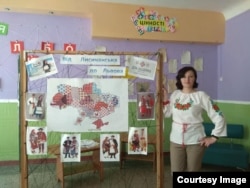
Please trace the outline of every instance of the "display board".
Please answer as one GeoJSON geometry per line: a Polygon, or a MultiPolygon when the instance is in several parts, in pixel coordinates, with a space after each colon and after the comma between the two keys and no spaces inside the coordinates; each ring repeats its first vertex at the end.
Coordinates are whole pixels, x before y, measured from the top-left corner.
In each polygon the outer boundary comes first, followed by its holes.
{"type": "MultiPolygon", "coordinates": [[[[129,76],[129,75],[113,77],[107,76],[89,76],[88,71],[88,65],[74,65],[70,64],[64,65],[62,64],[58,65],[61,57],[61,55],[86,55],[91,56],[95,55],[110,56],[119,56],[124,66],[126,65],[127,58],[132,56],[141,57],[146,57],[149,59],[153,59],[157,62],[156,69],[156,75],[154,80],[150,80],[154,83],[155,99],[155,104],[156,140],[157,146],[156,150],[157,162],[157,187],[163,188],[164,179],[163,158],[163,115],[162,106],[163,96],[161,95],[161,91],[163,84],[163,63],[165,54],[160,50],[157,52],[100,52],[91,51],[93,52],[83,51],[74,52],[64,51],[54,51],[26,50],[21,53],[20,58],[20,82],[19,86],[20,96],[20,147],[21,155],[20,159],[21,169],[21,188],[27,188],[29,179],[28,168],[28,159],[26,148],[27,143],[26,137],[28,124],[28,120],[26,118],[26,112],[27,114],[26,105],[27,101],[26,96],[28,92],[36,92],[47,93],[47,79],[64,78],[70,79],[74,78],[97,79],[104,79],[121,78],[130,79],[127,85],[132,85],[138,89],[139,85],[143,87],[143,79],[138,79],[133,76],[129,76]],[[53,56],[55,62],[57,66],[57,70],[52,74],[42,77],[44,76],[39,75],[39,79],[29,79],[29,74],[27,74],[27,66],[26,62],[28,61],[30,56],[34,56],[34,55],[38,57],[42,56],[43,57],[47,55],[53,56]],[[135,85],[136,82],[140,84],[135,85]]],[[[128,95],[128,99],[132,100],[136,100],[137,95],[135,91],[133,95],[129,91],[134,89],[128,86],[128,91],[124,93],[128,95]]],[[[81,130],[76,130],[76,132],[81,132],[81,130]]],[[[136,117],[136,113],[132,114],[136,117]]],[[[136,90],[139,91],[145,91],[143,90],[136,90]]],[[[38,74],[44,74],[43,72],[38,74]]],[[[48,70],[48,67],[45,69],[48,70]]]]}

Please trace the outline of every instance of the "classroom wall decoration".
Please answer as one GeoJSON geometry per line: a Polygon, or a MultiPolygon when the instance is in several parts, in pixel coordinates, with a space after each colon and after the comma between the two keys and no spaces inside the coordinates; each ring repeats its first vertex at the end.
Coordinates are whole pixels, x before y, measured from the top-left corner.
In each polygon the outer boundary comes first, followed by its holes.
{"type": "Polygon", "coordinates": [[[56,78],[49,78],[47,84],[47,125],[49,131],[67,132],[101,132],[112,131],[124,132],[128,130],[128,83],[127,79],[117,79],[113,78],[101,79],[63,78],[58,79],[56,78]]]}
{"type": "Polygon", "coordinates": [[[143,8],[145,7],[141,7],[137,10],[136,11],[136,15],[132,15],[131,18],[131,19],[140,35],[144,34],[146,32],[170,32],[174,33],[178,24],[176,20],[176,18],[170,18],[167,16],[165,16],[158,14],[158,12],[154,10],[150,10],[148,11],[143,8]]]}
{"type": "Polygon", "coordinates": [[[0,35],[8,35],[8,29],[9,25],[6,23],[0,22],[0,35]]]}
{"type": "Polygon", "coordinates": [[[11,53],[14,54],[19,54],[23,49],[24,51],[24,42],[22,41],[15,40],[17,41],[10,41],[10,45],[11,53]]]}

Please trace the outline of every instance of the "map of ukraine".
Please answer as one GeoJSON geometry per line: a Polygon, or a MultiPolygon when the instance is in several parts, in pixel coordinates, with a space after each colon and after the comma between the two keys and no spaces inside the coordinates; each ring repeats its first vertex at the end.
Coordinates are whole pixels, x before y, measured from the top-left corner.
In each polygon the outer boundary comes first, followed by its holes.
{"type": "Polygon", "coordinates": [[[58,108],[62,110],[68,106],[72,106],[78,110],[79,114],[75,121],[75,125],[80,125],[86,117],[95,120],[91,123],[96,126],[96,129],[101,129],[102,126],[110,124],[107,122],[103,122],[102,119],[103,117],[107,116],[115,111],[115,108],[119,106],[119,98],[115,95],[104,93],[101,92],[101,89],[97,88],[97,84],[92,82],[93,83],[84,84],[81,88],[77,87],[73,87],[69,85],[63,84],[59,84],[57,87],[58,92],[54,94],[54,95],[50,104],[52,106],[58,108]]]}

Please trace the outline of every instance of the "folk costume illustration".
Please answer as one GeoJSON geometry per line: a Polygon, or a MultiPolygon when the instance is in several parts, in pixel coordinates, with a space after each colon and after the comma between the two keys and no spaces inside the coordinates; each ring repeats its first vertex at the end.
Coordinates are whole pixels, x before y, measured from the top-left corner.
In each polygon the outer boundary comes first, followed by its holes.
{"type": "Polygon", "coordinates": [[[28,125],[27,130],[26,138],[27,146],[27,154],[30,155],[46,155],[47,153],[47,127],[29,127],[28,125]]]}
{"type": "Polygon", "coordinates": [[[155,100],[154,93],[150,92],[141,92],[137,94],[137,116],[138,120],[141,120],[154,119],[155,105],[155,100]]]}
{"type": "Polygon", "coordinates": [[[38,145],[39,153],[45,153],[46,151],[45,145],[47,141],[47,136],[43,129],[44,128],[39,128],[37,134],[37,141],[38,145]]]}
{"type": "Polygon", "coordinates": [[[128,137],[128,154],[142,154],[147,155],[148,140],[147,135],[147,127],[130,127],[128,137]]]}
{"type": "Polygon", "coordinates": [[[34,121],[41,120],[45,118],[45,113],[46,107],[45,109],[46,94],[44,93],[26,93],[26,99],[27,97],[26,106],[26,119],[29,120],[34,121]]]}
{"type": "Polygon", "coordinates": [[[100,137],[101,142],[100,153],[100,160],[103,161],[120,161],[120,145],[119,147],[120,139],[120,134],[101,134],[100,137]]]}
{"type": "Polygon", "coordinates": [[[81,152],[81,147],[80,143],[81,143],[80,139],[81,135],[79,134],[62,134],[61,137],[61,148],[60,146],[61,160],[63,162],[80,162],[81,152]]]}

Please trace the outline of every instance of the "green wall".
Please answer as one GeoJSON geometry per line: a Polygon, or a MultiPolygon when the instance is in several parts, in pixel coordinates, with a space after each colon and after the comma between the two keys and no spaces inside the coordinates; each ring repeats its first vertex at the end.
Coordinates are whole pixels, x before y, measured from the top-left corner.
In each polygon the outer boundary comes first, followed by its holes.
{"type": "MultiPolygon", "coordinates": [[[[242,104],[218,103],[219,106],[221,110],[224,114],[227,123],[232,124],[236,123],[237,124],[242,124],[244,127],[244,138],[242,139],[233,139],[233,142],[242,144],[246,147],[250,154],[250,115],[250,105],[248,104],[242,104]]],[[[220,141],[228,141],[229,143],[230,139],[220,139],[220,141]]],[[[206,118],[205,119],[206,121],[210,121],[206,118]]]]}
{"type": "Polygon", "coordinates": [[[18,118],[19,116],[18,103],[10,102],[6,103],[0,103],[0,154],[0,161],[13,160],[19,160],[19,122],[18,118]]]}
{"type": "MultiPolygon", "coordinates": [[[[0,161],[6,161],[19,160],[19,141],[20,137],[19,130],[19,108],[18,103],[7,102],[9,103],[0,103],[0,134],[1,132],[0,141],[0,161]]],[[[250,136],[249,132],[250,128],[250,120],[249,115],[250,109],[250,105],[241,104],[219,103],[218,104],[225,116],[228,123],[232,123],[243,124],[245,128],[245,135],[244,139],[236,140],[238,139],[232,140],[236,143],[240,143],[244,145],[250,153],[250,136]]],[[[148,133],[155,133],[156,129],[155,125],[155,121],[136,121],[136,103],[130,101],[129,106],[129,126],[143,127],[144,126],[148,127],[148,133]]],[[[164,118],[164,151],[169,152],[169,134],[171,126],[171,120],[164,118]]],[[[55,144],[60,142],[60,137],[61,133],[56,132],[48,133],[48,144],[55,144]]],[[[98,138],[100,133],[82,133],[82,138],[89,139],[98,138]]],[[[29,122],[29,126],[45,126],[46,122],[41,121],[39,122],[29,122]]],[[[210,121],[205,114],[204,119],[206,122],[210,121]]]]}

